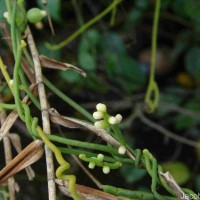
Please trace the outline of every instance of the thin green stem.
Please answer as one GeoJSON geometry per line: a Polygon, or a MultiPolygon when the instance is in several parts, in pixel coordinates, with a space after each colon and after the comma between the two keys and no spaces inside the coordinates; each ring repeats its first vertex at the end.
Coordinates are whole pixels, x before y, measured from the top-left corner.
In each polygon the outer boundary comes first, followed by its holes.
{"type": "Polygon", "coordinates": [[[160,0],[156,0],[156,4],[155,8],[153,24],[152,34],[152,38],[151,55],[151,59],[150,76],[150,80],[153,81],[155,77],[156,62],[156,58],[157,44],[157,38],[158,30],[158,26],[160,11],[160,0]]]}
{"type": "Polygon", "coordinates": [[[30,90],[23,71],[20,67],[19,72],[20,78],[22,82],[24,88],[27,94],[36,107],[40,110],[40,104],[38,100],[33,94],[30,90]]]}
{"type": "Polygon", "coordinates": [[[20,98],[19,81],[19,75],[18,75],[21,64],[22,50],[23,49],[22,44],[18,47],[17,55],[16,53],[16,59],[14,69],[14,78],[13,83],[14,81],[14,95],[16,107],[18,114],[22,120],[24,120],[24,116],[23,112],[22,103],[20,98]]]}
{"type": "Polygon", "coordinates": [[[7,71],[6,67],[3,62],[2,58],[0,56],[0,68],[3,75],[12,93],[14,93],[12,85],[10,83],[11,78],[10,77],[7,71]]]}
{"type": "MultiPolygon", "coordinates": [[[[115,22],[116,15],[117,11],[117,6],[115,6],[112,11],[111,16],[110,25],[113,26],[114,26],[115,22]]],[[[115,1],[117,0],[113,0],[115,1]]]]}
{"type": "Polygon", "coordinates": [[[13,53],[16,61],[17,51],[17,34],[16,30],[17,32],[16,22],[16,18],[17,4],[16,0],[15,0],[13,4],[13,6],[11,18],[11,39],[13,51],[13,53]]]}
{"type": "Polygon", "coordinates": [[[3,109],[8,109],[12,110],[16,109],[16,105],[14,104],[12,104],[0,103],[0,110],[3,109]]]}
{"type": "Polygon", "coordinates": [[[64,101],[74,108],[74,109],[78,111],[90,121],[93,122],[95,121],[91,114],[86,110],[74,101],[67,96],[53,85],[49,80],[44,77],[43,78],[44,82],[47,87],[58,96],[64,101]]]}
{"type": "Polygon", "coordinates": [[[150,72],[149,82],[147,90],[145,97],[145,102],[148,106],[149,108],[149,112],[154,112],[158,104],[159,98],[159,89],[157,84],[155,80],[156,61],[157,42],[158,26],[160,11],[160,0],[156,0],[155,10],[154,15],[153,23],[152,36],[151,57],[151,61],[150,72]]]}
{"type": "Polygon", "coordinates": [[[82,26],[76,31],[66,39],[61,42],[58,44],[54,45],[47,43],[46,45],[49,49],[53,50],[57,50],[61,48],[62,48],[67,45],[71,42],[82,33],[84,32],[91,26],[101,19],[107,14],[115,8],[122,0],[114,0],[116,1],[112,1],[114,2],[108,6],[105,10],[95,17],[93,18],[85,24],[82,26]]]}
{"type": "Polygon", "coordinates": [[[54,135],[47,135],[48,138],[53,141],[58,142],[62,144],[70,145],[73,146],[80,147],[84,148],[89,149],[97,150],[105,152],[116,155],[119,155],[116,149],[114,149],[114,148],[103,145],[92,143],[84,142],[76,140],[70,139],[65,138],[54,135]]]}
{"type": "Polygon", "coordinates": [[[9,16],[10,19],[12,13],[11,9],[12,11],[11,6],[10,0],[5,0],[6,5],[9,16]]]}

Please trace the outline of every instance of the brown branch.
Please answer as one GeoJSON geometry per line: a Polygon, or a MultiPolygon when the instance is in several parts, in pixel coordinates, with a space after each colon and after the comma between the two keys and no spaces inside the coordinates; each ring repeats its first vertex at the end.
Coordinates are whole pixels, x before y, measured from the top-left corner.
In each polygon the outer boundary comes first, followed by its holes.
{"type": "MultiPolygon", "coordinates": [[[[39,56],[31,31],[29,27],[27,27],[26,32],[27,37],[27,41],[29,45],[30,50],[33,60],[35,72],[36,82],[37,85],[38,83],[38,91],[40,102],[42,115],[43,129],[43,130],[46,134],[50,134],[50,126],[48,109],[48,105],[46,95],[45,88],[43,83],[41,66],[39,58],[39,56]]],[[[46,162],[47,166],[48,185],[49,199],[50,200],[56,200],[56,188],[54,178],[55,178],[54,171],[53,155],[51,150],[45,145],[46,162]]]]}
{"type": "Polygon", "coordinates": [[[176,182],[169,172],[163,173],[160,172],[160,174],[166,182],[168,185],[174,192],[178,198],[178,199],[183,200],[189,200],[189,196],[188,198],[180,187],[176,182]]]}
{"type": "Polygon", "coordinates": [[[166,136],[177,141],[185,144],[191,146],[198,148],[200,148],[200,144],[197,142],[195,142],[186,138],[180,136],[168,130],[162,126],[161,126],[158,124],[150,120],[146,117],[143,114],[141,110],[141,107],[140,109],[138,105],[137,112],[136,110],[137,115],[141,121],[150,127],[156,130],[166,136]]]}

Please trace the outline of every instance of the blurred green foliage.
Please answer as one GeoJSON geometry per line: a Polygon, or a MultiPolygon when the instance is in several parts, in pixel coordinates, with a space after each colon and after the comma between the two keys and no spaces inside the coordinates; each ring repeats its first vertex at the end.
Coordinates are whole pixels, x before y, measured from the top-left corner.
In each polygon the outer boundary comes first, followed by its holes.
{"type": "MultiPolygon", "coordinates": [[[[142,50],[150,47],[151,30],[153,13],[154,1],[144,0],[135,0],[133,1],[123,1],[117,11],[116,22],[114,27],[109,26],[109,15],[99,23],[92,27],[82,34],[80,38],[70,46],[57,51],[51,51],[44,46],[48,36],[47,19],[45,23],[46,30],[38,38],[38,46],[40,53],[55,59],[71,63],[81,68],[88,73],[86,80],[74,71],[61,71],[56,74],[50,73],[50,78],[55,76],[62,90],[69,88],[68,94],[73,96],[73,89],[78,94],[84,91],[86,95],[91,89],[94,94],[93,101],[99,102],[99,96],[105,95],[105,101],[109,94],[109,99],[115,101],[116,90],[121,99],[129,97],[134,99],[132,106],[128,111],[124,111],[125,117],[129,118],[130,112],[136,103],[140,103],[144,99],[135,100],[133,95],[144,94],[147,84],[149,68],[143,70],[139,56],[142,50]]],[[[200,137],[199,118],[189,116],[182,113],[187,109],[195,114],[200,113],[200,98],[199,94],[200,84],[200,39],[199,35],[200,31],[200,1],[194,0],[162,0],[162,8],[159,26],[158,43],[159,47],[167,46],[172,60],[173,70],[163,76],[157,75],[158,84],[160,88],[161,95],[159,108],[153,116],[158,123],[165,124],[167,128],[172,129],[178,134],[183,136],[187,131],[187,136],[197,141],[200,137]],[[187,87],[175,78],[182,71],[191,76],[195,83],[194,87],[187,87]],[[167,104],[184,110],[181,112],[162,108],[162,104],[167,104]]],[[[68,36],[72,31],[77,29],[80,25],[76,16],[72,1],[48,0],[49,8],[52,20],[56,26],[56,35],[52,40],[59,41],[68,36]]],[[[172,162],[164,164],[164,169],[169,170],[177,179],[180,184],[184,184],[190,181],[192,186],[198,191],[200,187],[200,174],[199,167],[196,167],[199,158],[191,149],[191,156],[194,160],[189,163],[192,169],[195,164],[194,176],[188,169],[184,162],[172,162]]],[[[92,18],[110,3],[110,1],[90,1],[95,4],[88,7],[87,0],[77,1],[80,16],[85,22],[92,18]]],[[[120,172],[128,184],[131,184],[143,179],[146,173],[142,170],[125,167],[120,172]]],[[[4,1],[0,0],[0,18],[2,21],[4,11],[6,10],[4,1]]],[[[131,123],[126,131],[132,138],[132,130],[135,124],[131,123]]],[[[184,153],[177,158],[184,160],[190,159],[184,153]]],[[[142,132],[146,127],[140,126],[135,132],[142,132]]],[[[41,0],[37,0],[37,5],[43,7],[41,0]]],[[[157,149],[159,152],[163,150],[157,149]]]]}

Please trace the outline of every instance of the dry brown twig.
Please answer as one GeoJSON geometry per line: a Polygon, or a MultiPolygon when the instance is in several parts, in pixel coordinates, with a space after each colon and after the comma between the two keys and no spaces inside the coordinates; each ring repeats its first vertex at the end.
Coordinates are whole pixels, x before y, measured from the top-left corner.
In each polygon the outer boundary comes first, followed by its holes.
{"type": "MultiPolygon", "coordinates": [[[[27,27],[26,31],[25,31],[27,36],[27,40],[30,50],[33,60],[35,72],[36,84],[38,84],[38,91],[41,108],[42,120],[43,126],[43,130],[46,134],[50,134],[50,124],[49,119],[48,106],[45,89],[43,82],[42,73],[42,68],[40,63],[39,56],[31,31],[29,27],[27,27]]],[[[45,145],[46,162],[47,166],[48,187],[49,196],[49,200],[56,200],[56,187],[54,179],[55,179],[54,171],[53,154],[51,150],[45,145]]]]}
{"type": "MultiPolygon", "coordinates": [[[[12,153],[10,140],[9,136],[9,132],[8,131],[8,136],[7,136],[3,138],[4,150],[5,157],[6,163],[7,165],[12,159],[12,153]]],[[[8,188],[9,192],[10,200],[14,200],[16,199],[15,192],[15,186],[17,183],[15,181],[14,177],[10,177],[8,180],[8,188]]],[[[6,118],[6,114],[4,110],[0,113],[0,118],[1,124],[3,124],[6,118]]]]}
{"type": "MultiPolygon", "coordinates": [[[[119,198],[113,195],[106,193],[102,191],[98,190],[88,187],[81,185],[76,184],[76,188],[78,193],[81,197],[84,200],[119,200],[119,198]]],[[[68,189],[68,183],[67,181],[63,181],[56,179],[56,184],[57,182],[58,186],[62,193],[66,195],[67,196],[71,196],[71,195],[68,189]]]]}
{"type": "Polygon", "coordinates": [[[189,197],[185,196],[183,191],[180,187],[176,182],[169,172],[163,173],[160,172],[160,174],[164,179],[172,190],[173,190],[177,197],[181,200],[189,200],[189,197]]]}
{"type": "Polygon", "coordinates": [[[43,153],[43,142],[39,140],[36,140],[31,143],[22,151],[11,161],[0,171],[0,184],[1,184],[7,181],[8,177],[9,178],[18,172],[22,170],[28,166],[35,162],[41,158],[43,153]]]}

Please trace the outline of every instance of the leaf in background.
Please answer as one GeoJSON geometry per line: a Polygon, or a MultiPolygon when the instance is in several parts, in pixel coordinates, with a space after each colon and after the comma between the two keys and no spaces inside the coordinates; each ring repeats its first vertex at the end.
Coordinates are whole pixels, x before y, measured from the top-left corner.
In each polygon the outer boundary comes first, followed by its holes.
{"type": "MultiPolygon", "coordinates": [[[[194,118],[193,116],[193,118],[185,115],[178,115],[175,120],[174,122],[175,124],[176,129],[180,130],[193,127],[198,123],[199,123],[199,119],[198,118],[194,118]]],[[[196,112],[200,111],[200,103],[199,105],[200,100],[200,96],[197,96],[191,99],[190,100],[187,104],[185,104],[184,108],[195,112],[196,112]]]]}
{"type": "Polygon", "coordinates": [[[178,15],[183,16],[183,17],[186,16],[184,8],[185,6],[185,2],[187,1],[180,0],[176,0],[172,2],[172,8],[174,12],[178,15]]]}
{"type": "Polygon", "coordinates": [[[198,123],[198,120],[196,120],[193,118],[186,116],[185,116],[181,114],[182,115],[178,115],[174,121],[175,127],[178,131],[179,130],[187,129],[194,126],[198,123]]]}
{"type": "Polygon", "coordinates": [[[146,171],[142,169],[138,169],[132,166],[122,166],[124,167],[120,168],[120,171],[123,177],[125,177],[127,183],[132,183],[136,182],[140,180],[146,175],[146,171]]]}
{"type": "MultiPolygon", "coordinates": [[[[61,11],[61,0],[48,0],[47,3],[48,1],[48,6],[50,13],[52,19],[58,23],[61,23],[62,22],[61,11]]],[[[40,8],[44,9],[44,7],[41,0],[37,0],[37,4],[41,7],[40,8]]]]}
{"type": "Polygon", "coordinates": [[[49,57],[53,58],[51,59],[61,60],[61,52],[60,50],[54,51],[47,48],[46,48],[44,43],[40,42],[39,44],[38,42],[38,51],[41,52],[39,53],[49,57]]]}
{"type": "Polygon", "coordinates": [[[150,1],[149,3],[149,0],[136,0],[135,3],[136,8],[143,10],[147,9],[149,5],[150,1]]]}
{"type": "Polygon", "coordinates": [[[92,29],[88,31],[83,35],[78,48],[78,61],[80,65],[84,70],[89,71],[94,71],[96,68],[96,61],[97,45],[99,41],[100,37],[99,33],[94,29],[92,29]]]}
{"type": "Polygon", "coordinates": [[[190,172],[187,166],[182,162],[174,161],[176,162],[167,162],[162,164],[161,166],[162,166],[164,171],[168,172],[169,171],[170,173],[179,185],[183,185],[184,184],[189,180],[190,176],[190,172]]]}
{"type": "Polygon", "coordinates": [[[126,50],[125,45],[122,39],[118,34],[114,33],[112,33],[108,32],[104,34],[102,39],[101,44],[102,52],[110,52],[114,53],[118,55],[126,54],[126,50]]]}
{"type": "Polygon", "coordinates": [[[81,78],[80,75],[73,71],[60,71],[59,73],[59,77],[63,80],[68,82],[69,83],[79,83],[81,82],[81,78]]]}
{"type": "Polygon", "coordinates": [[[184,1],[184,9],[186,16],[187,16],[194,20],[199,22],[200,12],[199,13],[200,7],[200,1],[192,0],[188,1],[184,1]]]}
{"type": "Polygon", "coordinates": [[[84,70],[89,71],[94,71],[96,68],[96,58],[88,52],[86,50],[85,52],[81,52],[78,57],[78,60],[80,65],[84,70]]]}
{"type": "Polygon", "coordinates": [[[199,173],[197,177],[196,175],[196,182],[195,180],[196,184],[196,190],[199,190],[200,186],[200,175],[199,173]]]}
{"type": "MultiPolygon", "coordinates": [[[[169,93],[164,93],[161,95],[160,96],[160,103],[163,104],[172,104],[179,105],[181,103],[182,99],[182,97],[177,95],[174,95],[168,92],[169,93]]],[[[156,115],[160,117],[162,117],[168,113],[169,113],[169,110],[167,109],[157,109],[156,111],[156,115]]]]}
{"type": "Polygon", "coordinates": [[[186,56],[186,61],[185,59],[186,65],[186,67],[187,71],[195,77],[197,82],[200,83],[200,47],[194,47],[190,49],[186,56]]]}
{"type": "Polygon", "coordinates": [[[8,11],[7,10],[6,5],[4,0],[0,0],[0,18],[1,20],[4,19],[4,15],[3,17],[4,12],[8,11]]]}
{"type": "Polygon", "coordinates": [[[122,55],[119,62],[120,70],[119,69],[120,79],[119,84],[122,84],[123,87],[126,92],[130,93],[137,90],[141,88],[145,82],[146,78],[144,73],[143,73],[141,68],[138,62],[130,57],[126,55],[122,55]]]}
{"type": "Polygon", "coordinates": [[[127,31],[131,29],[129,28],[131,28],[140,20],[142,16],[142,12],[139,10],[135,10],[135,9],[129,13],[128,16],[128,17],[126,21],[124,27],[126,31],[127,29],[127,31]]]}

